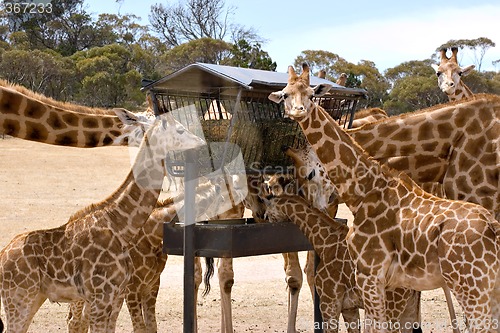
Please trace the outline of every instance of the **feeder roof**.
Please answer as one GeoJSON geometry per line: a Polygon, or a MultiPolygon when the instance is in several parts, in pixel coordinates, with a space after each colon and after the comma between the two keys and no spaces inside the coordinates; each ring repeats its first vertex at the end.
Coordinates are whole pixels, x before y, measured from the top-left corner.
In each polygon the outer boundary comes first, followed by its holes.
{"type": "MultiPolygon", "coordinates": [[[[277,72],[220,65],[201,63],[194,63],[183,68],[160,79],[144,86],[142,90],[170,90],[203,93],[208,93],[214,90],[237,88],[243,88],[249,90],[255,90],[272,92],[285,87],[288,81],[288,73],[277,72]]],[[[346,88],[328,80],[319,78],[311,75],[310,80],[311,87],[323,83],[332,85],[330,92],[336,92],[346,94],[364,95],[366,92],[361,89],[346,88]]]]}

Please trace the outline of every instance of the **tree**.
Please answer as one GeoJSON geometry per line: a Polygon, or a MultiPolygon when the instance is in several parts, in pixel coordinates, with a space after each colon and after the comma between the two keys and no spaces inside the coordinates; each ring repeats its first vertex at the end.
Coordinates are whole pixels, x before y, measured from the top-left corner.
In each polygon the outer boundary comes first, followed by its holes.
{"type": "Polygon", "coordinates": [[[96,42],[97,46],[102,46],[116,43],[126,45],[130,45],[139,41],[144,36],[148,34],[148,27],[136,23],[140,18],[135,15],[123,15],[107,14],[100,14],[95,26],[98,32],[98,36],[96,42]]]}
{"type": "Polygon", "coordinates": [[[161,70],[165,75],[182,68],[194,62],[200,62],[216,64],[226,63],[231,54],[232,45],[226,42],[209,38],[202,38],[187,42],[178,46],[177,46],[166,52],[162,59],[163,68],[161,70]]]}
{"type": "Polygon", "coordinates": [[[63,1],[51,1],[52,10],[41,15],[22,13],[14,13],[7,16],[10,32],[25,31],[31,48],[34,49],[49,49],[54,50],[63,55],[69,55],[92,46],[96,38],[97,30],[96,30],[91,17],[83,8],[83,0],[67,0],[63,1]]]}
{"type": "Polygon", "coordinates": [[[422,108],[429,107],[436,104],[445,102],[448,100],[446,96],[438,87],[435,72],[431,65],[434,62],[430,59],[416,61],[415,60],[404,62],[397,66],[386,70],[385,76],[392,88],[383,105],[384,108],[391,114],[397,114],[416,110],[422,108]]]}
{"type": "Polygon", "coordinates": [[[481,71],[482,63],[485,54],[490,47],[495,47],[496,44],[490,39],[485,37],[480,37],[475,39],[467,39],[451,40],[444,44],[443,44],[436,49],[436,52],[438,52],[442,49],[446,48],[450,48],[454,46],[463,49],[470,49],[473,53],[474,63],[478,71],[481,71]]]}
{"type": "Polygon", "coordinates": [[[309,66],[312,73],[317,74],[321,70],[325,70],[327,75],[326,77],[327,79],[335,81],[336,79],[343,71],[339,72],[335,64],[340,61],[340,62],[347,63],[347,61],[336,54],[328,51],[318,50],[305,50],[298,56],[296,58],[293,65],[297,71],[300,71],[303,63],[307,63],[309,66]]]}
{"type": "Polygon", "coordinates": [[[230,37],[235,37],[239,39],[232,41],[234,42],[242,38],[249,40],[252,38],[258,39],[257,34],[251,29],[246,29],[240,25],[235,24],[231,24],[231,16],[233,15],[235,8],[231,7],[226,8],[224,0],[188,0],[183,3],[178,3],[174,5],[170,5],[156,4],[151,7],[151,11],[149,18],[153,31],[157,33],[171,48],[193,40],[204,38],[210,38],[216,40],[226,40],[230,37]]]}
{"type": "Polygon", "coordinates": [[[141,104],[144,100],[144,95],[139,91],[141,79],[140,73],[131,64],[132,54],[125,46],[117,44],[113,44],[101,47],[95,47],[85,51],[81,51],[76,53],[71,57],[75,63],[78,80],[81,84],[78,95],[75,97],[78,102],[92,106],[107,107],[124,106],[141,104]]]}
{"type": "Polygon", "coordinates": [[[27,50],[18,50],[14,49],[3,52],[0,64],[0,70],[3,78],[11,82],[25,86],[29,89],[60,100],[66,100],[71,93],[72,89],[71,81],[66,77],[73,77],[74,75],[71,63],[55,52],[35,50],[31,51],[27,50]]]}
{"type": "Polygon", "coordinates": [[[227,64],[233,66],[247,68],[261,69],[266,70],[275,71],[277,66],[276,62],[273,62],[271,58],[268,53],[262,50],[260,43],[256,43],[252,45],[245,40],[241,39],[231,47],[231,58],[227,64]]]}
{"type": "Polygon", "coordinates": [[[389,114],[396,114],[418,110],[443,102],[447,97],[438,89],[435,77],[435,75],[431,77],[415,76],[407,76],[399,80],[395,85],[391,91],[388,99],[384,102],[383,107],[389,114]]]}

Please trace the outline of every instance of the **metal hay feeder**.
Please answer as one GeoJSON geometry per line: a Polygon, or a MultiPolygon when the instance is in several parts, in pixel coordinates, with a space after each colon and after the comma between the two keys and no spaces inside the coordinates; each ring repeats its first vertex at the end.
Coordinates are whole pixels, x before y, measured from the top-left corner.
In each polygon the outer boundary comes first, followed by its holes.
{"type": "MultiPolygon", "coordinates": [[[[237,174],[289,172],[293,162],[281,151],[284,146],[298,148],[307,143],[297,122],[284,117],[283,105],[268,101],[269,93],[283,89],[287,84],[288,74],[268,71],[200,63],[195,63],[143,87],[151,94],[155,114],[170,113],[192,132],[204,138],[208,145],[198,150],[179,153],[169,153],[166,159],[167,170],[173,176],[185,178],[185,207],[194,207],[196,183],[192,181],[200,175],[207,175],[221,169],[237,174]]],[[[234,220],[232,224],[195,223],[194,209],[186,209],[184,231],[169,224],[164,224],[164,252],[171,254],[184,255],[184,332],[192,332],[194,327],[194,256],[235,257],[307,250],[312,249],[308,241],[296,226],[290,223],[265,223],[256,227],[251,219],[234,220]],[[290,237],[280,237],[285,231],[290,237]]],[[[326,83],[332,85],[332,89],[317,101],[335,119],[345,127],[350,127],[357,103],[365,94],[364,90],[347,88],[317,77],[310,77],[311,86],[326,83]]]]}

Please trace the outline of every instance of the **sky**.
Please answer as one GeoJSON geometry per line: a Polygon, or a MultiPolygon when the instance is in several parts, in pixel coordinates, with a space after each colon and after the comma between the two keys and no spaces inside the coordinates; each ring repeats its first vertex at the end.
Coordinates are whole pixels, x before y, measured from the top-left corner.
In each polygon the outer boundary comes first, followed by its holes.
{"type": "MultiPolygon", "coordinates": [[[[343,1],[331,0],[311,3],[303,0],[225,0],[226,5],[234,8],[231,20],[241,25],[254,28],[266,41],[262,47],[278,65],[277,71],[284,72],[304,50],[322,50],[335,53],[352,63],[357,63],[362,60],[371,60],[381,72],[407,61],[428,59],[434,52],[436,48],[452,39],[473,39],[484,37],[491,39],[497,46],[487,51],[482,63],[482,70],[500,70],[500,65],[493,66],[492,61],[500,59],[500,0],[459,0],[375,1],[371,0],[343,1]]],[[[142,18],[141,24],[147,25],[151,6],[156,3],[175,3],[179,1],[139,0],[124,0],[120,6],[113,0],[85,0],[88,11],[96,15],[100,13],[134,14],[142,18]]],[[[459,53],[459,60],[461,67],[474,64],[473,54],[459,53]]]]}

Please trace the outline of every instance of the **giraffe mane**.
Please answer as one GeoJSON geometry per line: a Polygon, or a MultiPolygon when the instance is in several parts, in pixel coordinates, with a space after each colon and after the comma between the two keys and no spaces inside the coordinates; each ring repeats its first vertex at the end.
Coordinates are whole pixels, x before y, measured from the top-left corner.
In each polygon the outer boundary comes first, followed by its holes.
{"type": "Polygon", "coordinates": [[[374,114],[379,114],[387,117],[388,116],[386,112],[382,109],[378,108],[366,108],[364,109],[359,110],[355,113],[355,117],[359,117],[361,118],[374,114]]]}
{"type": "Polygon", "coordinates": [[[0,79],[0,89],[7,89],[12,90],[23,95],[29,99],[37,100],[43,103],[60,109],[76,112],[90,114],[115,115],[111,109],[95,108],[85,106],[71,103],[67,102],[58,101],[54,99],[33,91],[23,86],[9,82],[3,79],[0,79]]]}

